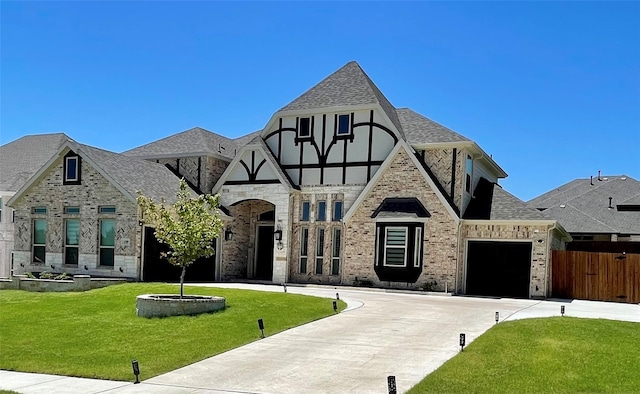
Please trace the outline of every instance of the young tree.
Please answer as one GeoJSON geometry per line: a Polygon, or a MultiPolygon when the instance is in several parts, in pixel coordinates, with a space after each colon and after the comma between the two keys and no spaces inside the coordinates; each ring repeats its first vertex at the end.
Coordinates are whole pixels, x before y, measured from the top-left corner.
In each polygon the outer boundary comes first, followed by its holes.
{"type": "Polygon", "coordinates": [[[138,192],[137,202],[143,212],[142,221],[154,227],[157,240],[166,244],[170,247],[171,251],[161,254],[172,264],[182,268],[180,278],[180,297],[182,301],[185,272],[188,266],[192,264],[196,259],[211,257],[215,253],[213,242],[219,235],[223,226],[219,211],[219,195],[213,196],[206,194],[201,195],[195,198],[191,195],[184,177],[180,183],[180,188],[176,195],[177,199],[173,204],[166,206],[164,200],[158,203],[138,192]]]}

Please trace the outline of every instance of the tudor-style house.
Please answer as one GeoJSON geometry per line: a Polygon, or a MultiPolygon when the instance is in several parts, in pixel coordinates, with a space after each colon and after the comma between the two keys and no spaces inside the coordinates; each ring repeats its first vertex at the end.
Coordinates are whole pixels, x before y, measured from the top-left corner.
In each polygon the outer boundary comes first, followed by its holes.
{"type": "Polygon", "coordinates": [[[185,177],[194,191],[220,193],[225,226],[224,235],[218,241],[216,258],[198,263],[191,279],[217,281],[246,280],[432,289],[467,294],[526,297],[543,297],[549,294],[550,250],[561,249],[571,238],[556,221],[531,208],[497,185],[507,174],[478,144],[407,108],[395,108],[357,64],[352,61],[273,114],[263,129],[233,140],[197,127],[119,154],[109,152],[110,161],[122,163],[112,168],[91,156],[91,148],[65,147],[9,201],[18,214],[15,249],[31,270],[43,252],[46,264],[68,268],[68,254],[90,268],[102,266],[101,245],[95,232],[101,232],[103,217],[118,215],[111,225],[115,232],[114,268],[108,272],[118,277],[120,267],[141,281],[165,279],[166,266],[157,261],[160,247],[154,240],[152,229],[140,228],[131,192],[145,188],[150,193],[160,191],[145,183],[151,175],[117,170],[145,161],[164,181],[163,196],[175,191],[178,177],[185,177]],[[77,228],[90,240],[75,253],[73,244],[61,240],[70,239],[67,228],[77,228]],[[104,198],[103,183],[112,185],[113,201],[104,198]],[[69,208],[80,209],[81,221],[77,222],[69,208]],[[78,180],[68,166],[76,164],[78,180]],[[43,239],[42,222],[47,224],[43,239]]]}

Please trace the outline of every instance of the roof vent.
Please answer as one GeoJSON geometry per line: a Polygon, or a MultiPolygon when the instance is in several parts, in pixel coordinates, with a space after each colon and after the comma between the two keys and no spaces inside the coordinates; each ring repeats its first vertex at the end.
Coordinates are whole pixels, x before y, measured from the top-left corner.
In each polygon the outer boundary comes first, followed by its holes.
{"type": "Polygon", "coordinates": [[[605,177],[601,179],[604,181],[607,181],[608,179],[609,178],[605,177]]]}
{"type": "Polygon", "coordinates": [[[590,185],[593,186],[593,176],[590,176],[590,185]]]}
{"type": "Polygon", "coordinates": [[[608,209],[613,209],[612,202],[612,197],[609,197],[609,204],[608,209]]]}
{"type": "Polygon", "coordinates": [[[561,204],[560,207],[560,208],[564,208],[567,206],[565,204],[561,204]]]}
{"type": "Polygon", "coordinates": [[[602,171],[598,170],[598,175],[597,180],[599,181],[603,180],[601,178],[601,172],[602,171]]]}
{"type": "Polygon", "coordinates": [[[623,181],[627,179],[627,177],[622,176],[624,177],[619,178],[623,181]]]}

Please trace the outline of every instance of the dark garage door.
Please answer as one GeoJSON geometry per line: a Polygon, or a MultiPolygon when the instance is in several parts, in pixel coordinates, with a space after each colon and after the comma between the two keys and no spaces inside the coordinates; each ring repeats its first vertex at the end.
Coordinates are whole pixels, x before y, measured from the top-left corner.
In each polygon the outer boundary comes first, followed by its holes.
{"type": "Polygon", "coordinates": [[[530,273],[532,244],[528,242],[503,242],[481,241],[469,241],[467,256],[467,279],[466,294],[473,295],[505,297],[529,298],[530,273]]]}
{"type": "MultiPolygon", "coordinates": [[[[160,257],[162,252],[169,250],[166,244],[161,243],[156,240],[154,233],[154,229],[146,227],[145,232],[143,278],[144,282],[170,282],[177,283],[180,279],[181,268],[170,264],[167,260],[160,257]]],[[[185,282],[213,282],[215,278],[215,255],[210,258],[197,260],[187,268],[185,276],[185,282]]]]}

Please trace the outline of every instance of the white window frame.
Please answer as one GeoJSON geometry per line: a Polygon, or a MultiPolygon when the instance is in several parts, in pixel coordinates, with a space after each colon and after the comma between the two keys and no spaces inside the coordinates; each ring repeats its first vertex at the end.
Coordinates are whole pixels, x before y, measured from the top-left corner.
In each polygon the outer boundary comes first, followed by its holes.
{"type": "Polygon", "coordinates": [[[77,156],[67,156],[69,157],[65,157],[65,166],[64,181],[67,182],[77,182],[79,179],[79,167],[78,165],[79,161],[79,157],[77,156]],[[75,178],[71,178],[67,175],[69,175],[70,162],[72,161],[74,162],[75,170],[75,178]]]}
{"type": "Polygon", "coordinates": [[[327,207],[326,200],[318,200],[316,203],[316,221],[321,222],[323,222],[327,220],[327,207]],[[320,206],[325,207],[321,210],[320,206]],[[322,219],[320,214],[322,211],[322,219]]]}
{"type": "Polygon", "coordinates": [[[306,200],[302,201],[300,215],[300,221],[303,222],[309,222],[310,220],[311,214],[311,210],[310,201],[306,200]],[[307,215],[306,220],[304,217],[305,207],[307,207],[307,215]]]}
{"type": "Polygon", "coordinates": [[[66,265],[76,266],[79,265],[79,255],[80,233],[80,219],[64,219],[64,249],[63,264],[66,265]],[[72,245],[67,244],[67,239],[68,225],[69,221],[78,221],[78,244],[72,245]],[[67,264],[67,257],[68,249],[76,249],[77,251],[78,261],[74,264],[67,264]]]}
{"type": "Polygon", "coordinates": [[[408,227],[402,226],[403,227],[397,226],[390,226],[385,228],[384,247],[383,265],[389,267],[405,267],[407,266],[408,232],[408,227]],[[387,255],[387,248],[399,249],[403,249],[404,253],[403,264],[401,265],[392,264],[388,264],[386,259],[387,255]],[[404,246],[389,245],[387,244],[388,238],[388,234],[389,230],[404,230],[404,246]]]}
{"type": "Polygon", "coordinates": [[[46,219],[34,219],[32,226],[33,230],[32,239],[32,259],[31,257],[32,264],[46,264],[46,250],[47,230],[48,224],[46,219]],[[45,242],[42,244],[36,243],[36,221],[41,221],[45,223],[44,234],[45,242]],[[35,247],[40,247],[44,248],[44,260],[41,262],[35,261],[35,247]]]}
{"type": "Polygon", "coordinates": [[[332,214],[331,212],[332,217],[332,221],[337,222],[338,222],[342,221],[343,217],[344,203],[342,200],[334,200],[332,206],[332,214]],[[338,211],[336,208],[336,204],[340,202],[340,210],[338,211]],[[339,216],[340,217],[336,216],[336,213],[339,213],[339,215],[339,216]]]}
{"type": "Polygon", "coordinates": [[[312,117],[300,117],[298,123],[297,137],[300,139],[309,138],[313,137],[312,136],[312,117]],[[308,119],[308,134],[306,135],[302,135],[301,130],[302,132],[302,119],[308,119]]]}
{"type": "Polygon", "coordinates": [[[115,266],[115,258],[116,224],[116,220],[113,218],[104,218],[99,220],[99,224],[98,245],[99,248],[98,253],[98,260],[97,262],[99,267],[114,268],[115,266]],[[113,241],[114,245],[112,246],[106,246],[102,245],[102,230],[103,222],[108,220],[113,221],[114,227],[114,233],[113,237],[114,237],[113,241]],[[113,265],[105,265],[101,264],[101,249],[113,249],[113,265]]]}
{"type": "Polygon", "coordinates": [[[324,227],[317,227],[316,230],[316,249],[315,247],[316,252],[314,270],[315,275],[322,275],[324,262],[324,252],[326,232],[324,227]],[[320,273],[318,273],[318,267],[320,267],[320,273]],[[322,237],[319,235],[322,234],[322,237]],[[317,264],[320,263],[320,265],[317,264]]]}
{"type": "Polygon", "coordinates": [[[352,134],[351,125],[351,114],[338,114],[336,120],[336,136],[347,136],[352,134]],[[347,118],[347,132],[340,133],[340,118],[344,116],[348,117],[347,118]]]}
{"type": "Polygon", "coordinates": [[[413,264],[414,268],[416,268],[420,267],[420,259],[423,242],[422,235],[422,228],[420,227],[415,227],[415,233],[414,256],[414,260],[413,264]]]}
{"type": "Polygon", "coordinates": [[[332,234],[332,246],[331,269],[331,275],[335,276],[340,274],[340,270],[342,249],[342,228],[338,227],[334,227],[332,234]],[[336,245],[338,245],[338,252],[336,256],[336,245]],[[336,267],[336,263],[338,268],[334,269],[336,267]],[[334,271],[338,271],[335,274],[334,271]]]}
{"type": "Polygon", "coordinates": [[[306,274],[308,271],[308,259],[309,227],[302,227],[300,235],[300,249],[299,272],[302,274],[306,274]],[[304,271],[303,269],[304,266],[304,271]]]}

